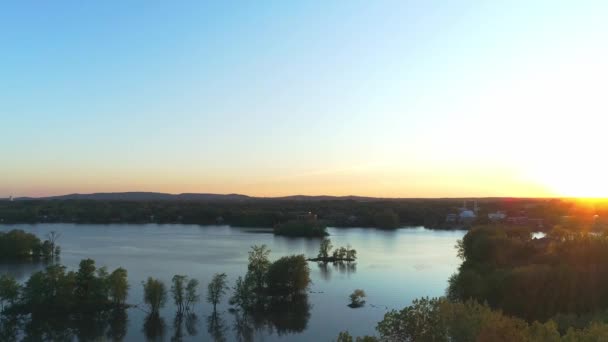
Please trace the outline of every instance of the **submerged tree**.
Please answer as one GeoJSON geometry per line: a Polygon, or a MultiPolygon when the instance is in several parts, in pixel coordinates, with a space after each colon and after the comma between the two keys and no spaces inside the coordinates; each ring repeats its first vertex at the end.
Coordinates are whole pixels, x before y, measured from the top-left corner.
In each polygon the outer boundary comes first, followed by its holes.
{"type": "Polygon", "coordinates": [[[117,268],[110,274],[108,278],[109,296],[112,301],[115,305],[120,305],[124,304],[127,297],[130,286],[129,285],[127,275],[127,270],[123,268],[117,268]]]}
{"type": "Polygon", "coordinates": [[[186,311],[189,311],[192,305],[196,304],[200,299],[200,297],[197,291],[198,285],[199,285],[199,281],[195,279],[190,279],[186,287],[185,298],[185,305],[186,311]]]}
{"type": "Polygon", "coordinates": [[[268,290],[271,294],[288,295],[293,295],[301,292],[305,290],[311,282],[310,277],[310,270],[308,264],[304,255],[294,255],[281,258],[271,264],[266,275],[268,290]]]}
{"type": "Polygon", "coordinates": [[[216,311],[216,307],[219,302],[228,289],[227,282],[227,275],[224,273],[218,273],[213,276],[211,281],[208,285],[207,301],[213,305],[214,312],[216,311]]]}
{"type": "Polygon", "coordinates": [[[321,258],[328,258],[333,247],[333,246],[330,239],[328,238],[324,238],[321,242],[319,249],[318,257],[321,258]]]}
{"type": "Polygon", "coordinates": [[[349,243],[345,249],[345,255],[346,259],[350,259],[354,260],[357,258],[356,254],[357,254],[356,250],[352,248],[350,244],[349,243]]]}
{"type": "Polygon", "coordinates": [[[47,240],[49,241],[51,250],[50,253],[53,258],[58,257],[60,253],[60,249],[58,245],[56,244],[57,240],[61,237],[61,233],[54,231],[52,231],[47,234],[47,240]]]}
{"type": "Polygon", "coordinates": [[[187,280],[187,276],[183,275],[173,275],[172,282],[171,291],[175,304],[180,314],[183,310],[185,305],[185,284],[187,280]]]}
{"type": "Polygon", "coordinates": [[[167,298],[167,291],[165,286],[163,282],[157,279],[149,277],[146,282],[142,282],[144,289],[144,302],[149,305],[151,314],[158,314],[159,309],[165,305],[167,298]]]}
{"type": "Polygon", "coordinates": [[[248,275],[251,278],[256,290],[260,290],[264,287],[265,275],[271,263],[269,260],[269,256],[271,251],[266,245],[259,246],[255,245],[250,248],[253,249],[249,252],[248,275]]]}
{"type": "Polygon", "coordinates": [[[362,299],[366,297],[366,296],[365,292],[361,289],[355,289],[349,296],[351,303],[348,305],[352,308],[355,308],[363,306],[365,304],[365,300],[362,299]]]}
{"type": "Polygon", "coordinates": [[[234,305],[242,309],[246,309],[249,308],[256,298],[252,290],[254,285],[251,278],[247,276],[244,278],[240,276],[237,279],[233,288],[233,294],[229,301],[231,305],[234,305]]]}

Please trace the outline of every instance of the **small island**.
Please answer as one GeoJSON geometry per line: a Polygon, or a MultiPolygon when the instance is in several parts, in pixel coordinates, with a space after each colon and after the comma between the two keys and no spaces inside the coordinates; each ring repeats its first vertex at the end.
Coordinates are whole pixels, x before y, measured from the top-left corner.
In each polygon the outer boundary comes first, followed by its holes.
{"type": "Polygon", "coordinates": [[[356,261],[356,250],[349,245],[345,247],[340,247],[335,249],[331,255],[330,254],[333,247],[330,238],[324,238],[321,242],[318,255],[316,258],[309,258],[306,260],[314,262],[333,263],[346,262],[348,263],[356,261]]]}
{"type": "Polygon", "coordinates": [[[306,212],[295,216],[295,218],[282,223],[276,224],[273,231],[275,235],[278,235],[294,237],[323,237],[328,235],[326,228],[326,224],[322,221],[318,220],[316,215],[315,215],[310,212],[306,212]]]}

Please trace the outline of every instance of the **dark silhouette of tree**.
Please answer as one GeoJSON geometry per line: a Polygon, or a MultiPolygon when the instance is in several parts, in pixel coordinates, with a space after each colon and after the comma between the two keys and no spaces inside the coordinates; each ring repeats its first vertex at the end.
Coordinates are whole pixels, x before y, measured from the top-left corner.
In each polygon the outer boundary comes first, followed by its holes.
{"type": "Polygon", "coordinates": [[[159,309],[165,305],[167,298],[167,291],[165,286],[163,282],[157,279],[149,277],[146,282],[142,282],[144,289],[144,302],[149,306],[151,314],[158,314],[159,309]]]}
{"type": "Polygon", "coordinates": [[[213,311],[216,312],[216,307],[229,288],[227,285],[227,279],[226,281],[227,275],[224,273],[216,273],[213,277],[210,283],[208,284],[207,301],[213,305],[213,311]]]}
{"type": "Polygon", "coordinates": [[[251,247],[251,251],[249,252],[248,275],[251,279],[254,285],[256,290],[261,290],[264,286],[265,276],[268,269],[270,265],[269,257],[271,250],[265,245],[259,246],[255,245],[251,247]]]}
{"type": "Polygon", "coordinates": [[[174,275],[172,279],[171,293],[173,297],[175,305],[176,305],[178,313],[182,313],[185,306],[186,298],[186,292],[185,288],[188,277],[184,275],[174,275]]]}
{"type": "Polygon", "coordinates": [[[328,258],[333,247],[333,246],[330,239],[328,238],[324,238],[321,242],[319,249],[318,257],[321,258],[328,258]]]}

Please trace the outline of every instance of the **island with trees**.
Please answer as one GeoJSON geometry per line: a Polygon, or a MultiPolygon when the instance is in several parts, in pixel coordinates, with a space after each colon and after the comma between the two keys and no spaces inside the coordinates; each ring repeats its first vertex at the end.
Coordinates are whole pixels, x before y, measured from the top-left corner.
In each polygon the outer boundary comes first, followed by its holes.
{"type": "Polygon", "coordinates": [[[349,263],[354,262],[357,258],[357,251],[349,245],[345,247],[341,247],[334,249],[332,254],[333,244],[329,238],[324,238],[321,242],[319,248],[319,252],[316,258],[309,258],[306,260],[314,262],[333,263],[340,263],[345,262],[349,263]]]}
{"type": "Polygon", "coordinates": [[[322,221],[316,220],[310,220],[294,219],[283,223],[279,223],[274,226],[273,232],[275,235],[279,235],[293,237],[323,237],[328,235],[327,231],[326,226],[322,221]]]}

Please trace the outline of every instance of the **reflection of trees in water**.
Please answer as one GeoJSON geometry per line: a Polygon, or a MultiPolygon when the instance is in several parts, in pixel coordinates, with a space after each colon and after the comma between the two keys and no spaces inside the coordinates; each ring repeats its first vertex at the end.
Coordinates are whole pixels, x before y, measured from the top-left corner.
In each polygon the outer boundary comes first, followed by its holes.
{"type": "Polygon", "coordinates": [[[128,328],[128,315],[125,309],[117,309],[112,311],[109,322],[109,326],[106,335],[107,339],[115,341],[121,341],[125,338],[128,328]]]}
{"type": "Polygon", "coordinates": [[[163,341],[166,328],[165,320],[156,313],[154,314],[149,314],[145,319],[143,327],[143,331],[145,336],[148,341],[163,341]]]}
{"type": "Polygon", "coordinates": [[[236,333],[238,341],[252,341],[254,331],[265,329],[270,333],[276,332],[279,335],[299,333],[306,329],[310,315],[310,311],[311,307],[309,303],[307,294],[300,294],[288,297],[280,297],[269,298],[255,307],[244,312],[238,311],[233,312],[235,316],[233,329],[236,333]]]}
{"type": "Polygon", "coordinates": [[[187,313],[186,318],[185,324],[186,332],[191,336],[196,336],[198,333],[197,325],[198,323],[198,318],[196,314],[192,313],[187,313]]]}
{"type": "Polygon", "coordinates": [[[183,330],[185,325],[186,332],[189,336],[193,336],[197,335],[198,331],[196,327],[198,321],[198,317],[193,313],[186,313],[186,314],[178,312],[175,317],[173,323],[174,333],[170,341],[182,341],[184,334],[183,330]]]}
{"type": "MultiPolygon", "coordinates": [[[[356,273],[356,269],[357,265],[355,262],[334,262],[330,264],[332,264],[334,269],[338,270],[340,273],[348,275],[356,273]]],[[[331,270],[329,267],[329,263],[323,262],[318,262],[317,264],[320,271],[321,278],[327,281],[331,280],[331,270]]]]}
{"type": "Polygon", "coordinates": [[[33,315],[28,318],[23,317],[9,316],[3,318],[0,331],[0,340],[5,341],[17,340],[11,337],[23,332],[23,341],[71,341],[75,339],[82,341],[90,341],[105,340],[120,341],[124,339],[127,329],[128,316],[125,309],[114,310],[92,313],[68,315],[60,315],[38,314],[33,315]]]}
{"type": "Polygon", "coordinates": [[[329,281],[331,278],[331,271],[328,266],[328,263],[322,262],[318,262],[317,264],[320,271],[321,278],[327,281],[329,281]]]}
{"type": "Polygon", "coordinates": [[[225,323],[221,315],[220,316],[215,310],[212,314],[207,317],[207,325],[208,333],[212,336],[213,340],[217,342],[221,342],[226,341],[225,335],[227,328],[225,323]]]}
{"type": "Polygon", "coordinates": [[[354,274],[356,271],[356,263],[352,262],[336,262],[334,263],[333,264],[334,268],[338,270],[340,273],[350,275],[350,274],[354,274]]]}

